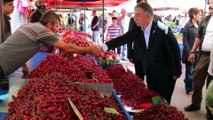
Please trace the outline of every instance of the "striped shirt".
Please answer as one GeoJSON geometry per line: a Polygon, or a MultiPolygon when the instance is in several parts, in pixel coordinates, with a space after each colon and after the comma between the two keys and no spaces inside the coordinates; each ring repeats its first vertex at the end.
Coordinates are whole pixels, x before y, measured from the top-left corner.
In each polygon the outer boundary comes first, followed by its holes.
{"type": "Polygon", "coordinates": [[[118,25],[111,25],[108,27],[109,35],[109,39],[113,39],[118,37],[119,36],[120,36],[121,27],[118,25]]]}
{"type": "Polygon", "coordinates": [[[11,74],[13,72],[23,65],[25,63],[38,52],[41,45],[45,43],[46,44],[51,45],[57,41],[59,40],[52,31],[44,26],[40,23],[30,23],[22,26],[15,31],[4,43],[0,45],[0,66],[1,66],[3,70],[5,75],[11,74]]]}

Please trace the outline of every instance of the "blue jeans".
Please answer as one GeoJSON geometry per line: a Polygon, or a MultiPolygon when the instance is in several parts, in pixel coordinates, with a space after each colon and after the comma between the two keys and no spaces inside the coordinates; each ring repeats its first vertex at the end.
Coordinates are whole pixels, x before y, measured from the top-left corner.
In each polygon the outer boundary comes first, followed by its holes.
{"type": "Polygon", "coordinates": [[[127,44],[126,44],[122,46],[121,45],[121,49],[120,58],[123,59],[127,59],[127,44]]]}
{"type": "Polygon", "coordinates": [[[187,62],[185,63],[186,67],[186,70],[184,82],[185,82],[185,87],[186,93],[188,93],[192,91],[193,90],[192,85],[192,79],[194,71],[194,67],[195,69],[194,64],[189,63],[191,62],[187,62]]]}
{"type": "Polygon", "coordinates": [[[100,36],[100,35],[99,31],[92,31],[92,36],[93,42],[99,45],[101,44],[99,40],[100,36]]]}
{"type": "Polygon", "coordinates": [[[194,74],[195,67],[197,63],[199,56],[198,52],[196,52],[195,55],[195,60],[193,64],[187,61],[185,64],[186,66],[186,70],[184,82],[185,82],[185,87],[186,93],[188,93],[192,91],[193,91],[192,83],[192,79],[194,74]]]}

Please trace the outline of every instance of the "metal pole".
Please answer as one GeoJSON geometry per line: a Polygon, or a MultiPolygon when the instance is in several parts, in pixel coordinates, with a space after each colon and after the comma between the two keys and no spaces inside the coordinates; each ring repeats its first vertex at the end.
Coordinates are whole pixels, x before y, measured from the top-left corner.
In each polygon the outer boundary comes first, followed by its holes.
{"type": "Polygon", "coordinates": [[[104,0],[102,0],[102,41],[104,44],[104,0]]]}
{"type": "Polygon", "coordinates": [[[84,32],[86,33],[86,6],[84,1],[84,15],[83,16],[84,18],[83,31],[84,32]]]}

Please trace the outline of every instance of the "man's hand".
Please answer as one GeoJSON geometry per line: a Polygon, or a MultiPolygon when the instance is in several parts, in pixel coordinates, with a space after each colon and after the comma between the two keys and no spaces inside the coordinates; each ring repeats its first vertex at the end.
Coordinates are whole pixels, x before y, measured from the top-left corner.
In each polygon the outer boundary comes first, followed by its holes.
{"type": "Polygon", "coordinates": [[[194,63],[195,58],[195,54],[194,53],[190,53],[188,59],[188,60],[190,63],[194,63]]]}
{"type": "Polygon", "coordinates": [[[173,79],[176,80],[181,76],[173,76],[173,79]]]}
{"type": "Polygon", "coordinates": [[[134,60],[135,59],[131,58],[128,60],[133,64],[134,64],[134,60]]]}
{"type": "Polygon", "coordinates": [[[96,57],[100,56],[102,48],[100,47],[102,46],[96,45],[92,45],[88,48],[90,49],[90,54],[96,57]]]}

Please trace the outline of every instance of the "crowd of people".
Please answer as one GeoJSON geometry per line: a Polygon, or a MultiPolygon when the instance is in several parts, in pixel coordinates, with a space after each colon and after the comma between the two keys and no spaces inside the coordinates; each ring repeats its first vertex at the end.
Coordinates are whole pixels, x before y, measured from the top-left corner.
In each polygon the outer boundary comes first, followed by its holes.
{"type": "MultiPolygon", "coordinates": [[[[213,24],[213,0],[208,0],[209,10],[209,15],[203,17],[203,11],[198,8],[190,8],[188,12],[189,19],[185,24],[182,31],[183,35],[183,52],[181,57],[177,40],[171,28],[163,23],[162,17],[155,15],[152,8],[146,0],[136,0],[137,4],[134,9],[134,17],[128,17],[125,9],[121,10],[120,16],[115,15],[116,11],[114,11],[108,16],[107,21],[102,27],[106,25],[106,38],[103,44],[100,38],[100,19],[97,15],[96,11],[92,11],[91,29],[93,42],[97,44],[87,47],[81,47],[74,45],[65,43],[56,36],[56,34],[59,30],[61,17],[53,11],[46,11],[44,1],[42,0],[37,0],[34,5],[38,8],[29,16],[29,23],[23,25],[12,34],[11,35],[10,16],[14,9],[13,0],[4,0],[3,10],[4,14],[4,39],[0,45],[0,84],[6,76],[12,73],[20,67],[23,66],[23,73],[28,74],[29,70],[27,67],[26,62],[45,46],[47,47],[47,51],[51,51],[52,47],[53,46],[67,52],[83,54],[84,53],[89,53],[95,56],[99,56],[101,50],[107,51],[111,49],[116,50],[122,60],[128,60],[134,64],[135,68],[135,74],[147,83],[147,88],[158,93],[166,99],[168,103],[171,103],[171,99],[177,79],[179,78],[182,73],[181,60],[185,65],[186,69],[184,82],[186,94],[192,95],[192,103],[184,108],[185,111],[191,111],[200,110],[202,97],[202,89],[207,79],[207,88],[213,77],[213,44],[212,40],[213,34],[211,24],[213,24]]],[[[80,25],[80,31],[85,32],[84,25],[85,14],[81,14],[78,22],[80,25]]],[[[68,24],[70,25],[74,24],[74,20],[69,13],[68,18],[68,24]]],[[[176,22],[181,19],[175,18],[176,22]]]]}

